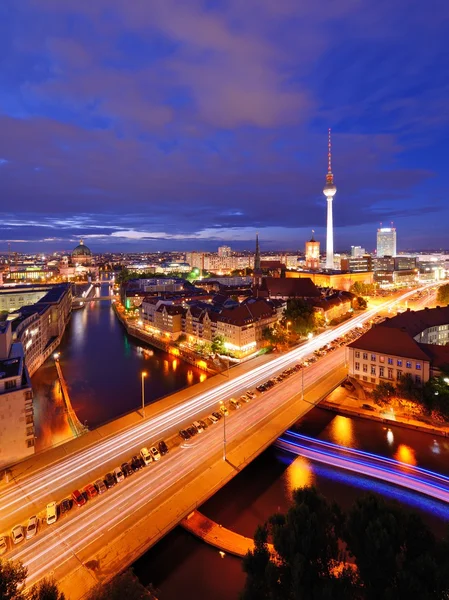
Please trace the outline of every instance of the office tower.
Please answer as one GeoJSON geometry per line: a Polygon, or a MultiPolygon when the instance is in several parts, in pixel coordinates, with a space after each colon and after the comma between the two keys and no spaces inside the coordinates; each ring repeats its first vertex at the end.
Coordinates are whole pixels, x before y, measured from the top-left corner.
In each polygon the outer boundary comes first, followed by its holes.
{"type": "Polygon", "coordinates": [[[222,246],[218,247],[218,256],[223,258],[227,258],[231,256],[231,248],[228,246],[222,246]]]}
{"type": "Polygon", "coordinates": [[[364,256],[365,255],[366,255],[366,249],[360,246],[351,246],[351,257],[355,258],[359,258],[364,256]]]}
{"type": "Polygon", "coordinates": [[[392,227],[382,227],[377,230],[377,257],[392,256],[396,256],[396,228],[392,227]]]}

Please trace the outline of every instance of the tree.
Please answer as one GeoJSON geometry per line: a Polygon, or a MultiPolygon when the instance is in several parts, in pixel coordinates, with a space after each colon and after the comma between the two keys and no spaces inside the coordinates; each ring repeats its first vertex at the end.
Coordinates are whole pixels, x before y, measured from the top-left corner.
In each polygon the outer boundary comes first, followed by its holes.
{"type": "Polygon", "coordinates": [[[225,348],[224,344],[225,340],[224,336],[220,335],[215,335],[212,341],[211,346],[211,352],[213,353],[217,353],[221,354],[224,352],[225,348]]]}
{"type": "Polygon", "coordinates": [[[448,305],[449,303],[449,284],[444,284],[446,285],[441,285],[438,290],[437,297],[437,302],[444,305],[448,305]]]}
{"type": "Polygon", "coordinates": [[[354,310],[365,310],[367,307],[367,303],[365,299],[361,296],[356,296],[353,301],[353,306],[354,310]]]}
{"type": "Polygon", "coordinates": [[[100,584],[93,589],[87,596],[87,600],[149,600],[157,600],[154,590],[151,585],[149,589],[143,586],[131,570],[128,570],[123,573],[115,577],[109,582],[105,584],[100,584]]]}
{"type": "Polygon", "coordinates": [[[27,569],[20,562],[4,561],[0,560],[0,600],[24,600],[25,597],[21,589],[25,582],[27,575],[27,569]]]}
{"type": "Polygon", "coordinates": [[[356,282],[350,287],[350,292],[358,296],[370,296],[374,294],[375,292],[375,285],[373,284],[367,284],[360,282],[356,282]]]}
{"type": "Polygon", "coordinates": [[[65,595],[61,592],[59,590],[55,581],[51,579],[44,579],[31,587],[27,595],[27,600],[65,600],[65,595]]]}
{"type": "Polygon", "coordinates": [[[412,377],[409,373],[407,373],[397,381],[396,389],[397,395],[402,398],[410,400],[418,401],[422,400],[422,387],[416,384],[412,377]]]}
{"type": "Polygon", "coordinates": [[[342,557],[339,547],[338,532],[341,527],[341,513],[336,505],[332,505],[313,487],[296,490],[293,495],[293,504],[286,514],[277,514],[272,516],[264,527],[256,532],[254,551],[248,554],[244,563],[247,579],[241,600],[262,600],[266,598],[272,600],[299,600],[352,598],[351,591],[354,580],[349,571],[338,572],[342,557]],[[271,536],[276,554],[275,560],[268,560],[266,541],[271,536]]]}
{"type": "Polygon", "coordinates": [[[298,335],[305,336],[309,333],[315,331],[319,325],[319,316],[311,305],[306,302],[302,299],[289,299],[287,302],[287,307],[284,312],[285,321],[289,321],[292,323],[291,330],[295,331],[298,335]]]}
{"type": "Polygon", "coordinates": [[[391,396],[395,395],[396,391],[393,383],[381,381],[377,386],[375,386],[371,392],[373,399],[376,403],[381,405],[388,402],[391,396]]]}

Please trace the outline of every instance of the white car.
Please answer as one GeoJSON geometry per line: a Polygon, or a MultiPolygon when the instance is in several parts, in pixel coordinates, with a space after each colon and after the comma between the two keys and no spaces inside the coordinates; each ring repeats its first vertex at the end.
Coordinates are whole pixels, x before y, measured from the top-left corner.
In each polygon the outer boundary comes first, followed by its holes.
{"type": "Polygon", "coordinates": [[[147,466],[152,462],[152,458],[151,455],[146,447],[143,447],[140,451],[140,455],[142,458],[146,466],[147,466]]]}
{"type": "Polygon", "coordinates": [[[156,461],[160,460],[161,456],[161,455],[158,449],[154,446],[150,449],[151,456],[154,461],[156,461]]]}
{"type": "Polygon", "coordinates": [[[0,555],[2,555],[6,553],[8,549],[7,537],[5,536],[1,536],[0,539],[0,555]]]}
{"type": "Polygon", "coordinates": [[[208,417],[212,424],[216,424],[218,421],[217,417],[214,416],[216,415],[210,414],[212,415],[208,415],[210,416],[208,417]]]}
{"type": "Polygon", "coordinates": [[[26,539],[29,539],[35,536],[37,532],[38,526],[38,520],[36,516],[33,516],[29,518],[26,530],[26,539]]]}
{"type": "Polygon", "coordinates": [[[23,526],[21,525],[17,525],[12,529],[11,533],[12,539],[14,544],[18,544],[24,540],[25,539],[23,526]]]}
{"type": "Polygon", "coordinates": [[[125,477],[123,472],[120,467],[116,467],[113,472],[117,481],[117,483],[120,483],[124,481],[125,477]]]}
{"type": "Polygon", "coordinates": [[[231,406],[235,409],[239,409],[241,407],[239,402],[236,400],[232,398],[230,401],[230,406],[231,406]]]}
{"type": "Polygon", "coordinates": [[[46,519],[47,525],[49,525],[54,524],[57,520],[57,505],[55,501],[48,503],[46,509],[46,519]]]}
{"type": "Polygon", "coordinates": [[[247,403],[248,403],[250,398],[246,395],[242,395],[240,398],[241,401],[247,403]]]}
{"type": "Polygon", "coordinates": [[[194,421],[193,424],[193,426],[197,429],[198,433],[201,433],[205,430],[199,421],[194,421]]]}

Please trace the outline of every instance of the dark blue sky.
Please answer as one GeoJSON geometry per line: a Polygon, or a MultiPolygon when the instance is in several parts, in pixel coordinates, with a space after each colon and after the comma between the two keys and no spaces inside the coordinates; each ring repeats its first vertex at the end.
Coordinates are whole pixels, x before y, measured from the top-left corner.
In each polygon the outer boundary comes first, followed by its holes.
{"type": "Polygon", "coordinates": [[[325,200],[321,190],[326,179],[327,127],[333,127],[333,169],[338,190],[334,201],[335,243],[337,250],[355,244],[374,249],[377,224],[393,221],[398,229],[398,249],[448,247],[449,214],[446,197],[449,129],[449,3],[441,0],[237,0],[1,0],[0,11],[0,253],[10,247],[18,251],[67,249],[82,237],[93,250],[215,249],[223,241],[236,248],[253,247],[255,232],[259,231],[263,249],[302,248],[313,227],[324,242],[325,200]]]}

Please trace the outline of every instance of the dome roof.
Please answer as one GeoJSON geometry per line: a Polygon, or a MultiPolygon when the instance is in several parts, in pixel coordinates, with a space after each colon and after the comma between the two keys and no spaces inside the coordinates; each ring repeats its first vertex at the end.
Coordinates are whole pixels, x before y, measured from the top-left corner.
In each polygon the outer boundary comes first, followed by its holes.
{"type": "Polygon", "coordinates": [[[90,249],[84,244],[83,240],[80,240],[80,244],[77,247],[76,246],[72,252],[72,256],[92,256],[92,253],[90,249]]]}

